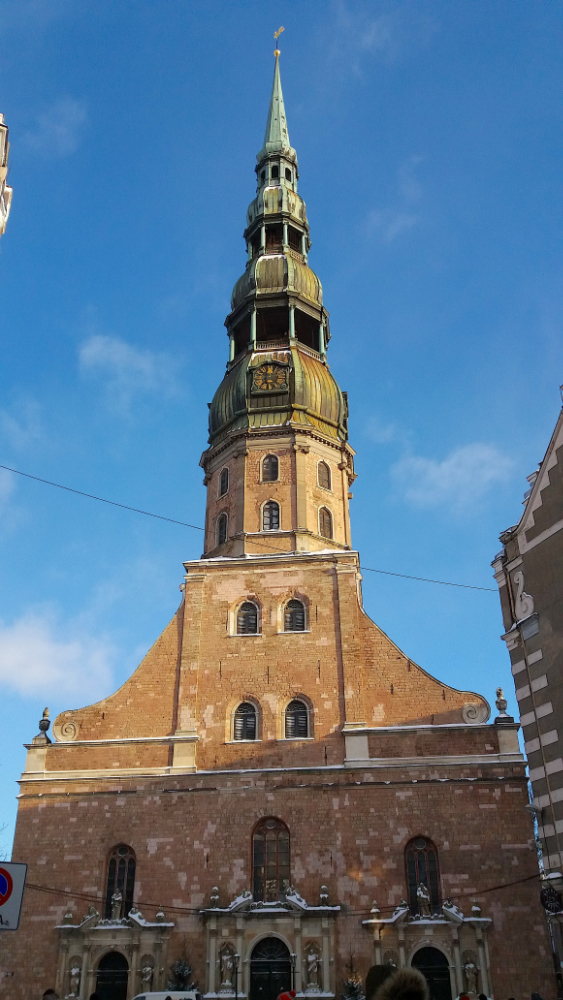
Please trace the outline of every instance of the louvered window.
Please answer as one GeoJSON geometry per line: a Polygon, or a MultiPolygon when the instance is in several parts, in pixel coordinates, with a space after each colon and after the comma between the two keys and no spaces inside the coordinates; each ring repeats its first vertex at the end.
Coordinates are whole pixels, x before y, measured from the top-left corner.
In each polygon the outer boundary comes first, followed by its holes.
{"type": "Polygon", "coordinates": [[[136,863],[134,851],[126,844],[119,844],[112,851],[108,860],[108,868],[106,885],[105,918],[109,919],[112,915],[112,896],[118,892],[122,895],[119,917],[126,917],[133,906],[133,901],[136,863]]]}
{"type": "Polygon", "coordinates": [[[228,523],[228,519],[227,514],[223,512],[219,516],[217,520],[217,544],[220,545],[226,542],[227,538],[228,523]]]}
{"type": "Polygon", "coordinates": [[[273,818],[267,818],[260,821],[254,830],[253,839],[253,893],[255,901],[274,902],[283,898],[290,885],[290,849],[289,832],[286,826],[280,820],[273,818]]]}
{"type": "Polygon", "coordinates": [[[256,708],[251,703],[245,702],[238,706],[235,713],[234,722],[234,740],[256,740],[257,736],[257,717],[256,708]]]}
{"type": "Polygon", "coordinates": [[[262,465],[262,482],[273,482],[278,480],[279,476],[279,467],[278,456],[270,454],[264,457],[262,465]]]}
{"type": "Polygon", "coordinates": [[[331,473],[328,464],[324,462],[319,462],[317,467],[318,471],[318,484],[322,489],[331,490],[331,473]]]}
{"type": "Polygon", "coordinates": [[[305,738],[309,735],[308,718],[308,710],[306,705],[302,702],[298,700],[294,700],[286,707],[285,718],[285,735],[287,739],[298,738],[305,738]]]}
{"type": "Polygon", "coordinates": [[[432,913],[439,912],[441,904],[440,900],[438,866],[437,852],[433,843],[427,838],[420,836],[411,840],[407,845],[405,855],[408,895],[411,912],[414,916],[419,913],[419,904],[417,892],[419,886],[424,884],[430,895],[430,905],[432,913]]]}
{"type": "Polygon", "coordinates": [[[263,508],[263,530],[279,530],[280,524],[280,511],[278,503],[275,501],[271,500],[266,502],[263,508]]]}
{"type": "Polygon", "coordinates": [[[258,609],[252,602],[244,602],[240,607],[237,614],[237,632],[239,635],[250,634],[258,634],[258,609]]]}
{"type": "Polygon", "coordinates": [[[302,602],[294,599],[289,601],[285,607],[284,618],[284,630],[287,632],[297,632],[305,630],[305,609],[302,602]]]}
{"type": "Polygon", "coordinates": [[[228,468],[225,468],[221,471],[220,480],[219,497],[223,496],[228,493],[229,487],[229,472],[228,468]]]}
{"type": "Polygon", "coordinates": [[[323,507],[319,512],[319,531],[321,536],[328,539],[332,539],[333,535],[332,520],[332,516],[329,510],[323,507]]]}

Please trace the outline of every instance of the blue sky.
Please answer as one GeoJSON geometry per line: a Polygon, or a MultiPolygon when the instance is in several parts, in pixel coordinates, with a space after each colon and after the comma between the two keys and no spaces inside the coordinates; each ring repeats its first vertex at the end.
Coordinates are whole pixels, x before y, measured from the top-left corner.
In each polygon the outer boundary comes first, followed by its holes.
{"type": "MultiPolygon", "coordinates": [[[[200,525],[205,501],[199,457],[206,444],[207,407],[227,361],[226,317],[232,285],[244,268],[244,212],[254,193],[254,161],[263,139],[273,67],[273,31],[282,24],[282,77],[291,141],[297,150],[313,240],[310,262],[322,280],[333,335],[328,359],[343,389],[349,391],[351,442],[358,452],[352,511],[354,540],[364,566],[494,588],[489,563],[499,548],[498,533],[519,519],[526,477],[542,458],[560,406],[562,301],[561,200],[563,6],[541,0],[370,0],[135,0],[3,0],[0,12],[0,107],[10,128],[14,207],[0,247],[0,463],[98,495],[200,525]]],[[[0,682],[2,689],[0,796],[6,850],[15,814],[16,782],[44,705],[54,714],[109,693],[129,675],[179,605],[182,560],[201,554],[201,533],[98,504],[0,471],[0,682]]],[[[369,613],[415,661],[450,684],[483,692],[491,702],[500,683],[515,706],[497,594],[414,582],[365,572],[363,597],[369,613]]]]}

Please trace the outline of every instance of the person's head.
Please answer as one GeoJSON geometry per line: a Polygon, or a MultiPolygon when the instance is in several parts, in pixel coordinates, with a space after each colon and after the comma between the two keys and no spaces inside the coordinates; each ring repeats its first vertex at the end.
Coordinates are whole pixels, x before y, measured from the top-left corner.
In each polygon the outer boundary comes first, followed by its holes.
{"type": "Polygon", "coordinates": [[[100,1000],[99,994],[96,992],[95,992],[91,994],[89,1000],[100,1000]]]}
{"type": "Polygon", "coordinates": [[[382,984],[375,993],[374,1000],[429,1000],[429,992],[426,978],[416,969],[412,967],[394,971],[382,984]]]}
{"type": "Polygon", "coordinates": [[[486,994],[482,993],[480,994],[479,995],[478,1000],[488,1000],[486,994]]]}
{"type": "Polygon", "coordinates": [[[540,994],[536,992],[535,992],[531,994],[531,1000],[542,1000],[542,998],[540,994]]]}
{"type": "Polygon", "coordinates": [[[58,996],[54,990],[54,989],[50,988],[43,993],[43,996],[44,1000],[58,1000],[58,996]]]}
{"type": "Polygon", "coordinates": [[[380,986],[396,971],[394,967],[388,964],[383,965],[373,965],[368,971],[366,978],[366,1000],[372,1000],[380,986]]]}

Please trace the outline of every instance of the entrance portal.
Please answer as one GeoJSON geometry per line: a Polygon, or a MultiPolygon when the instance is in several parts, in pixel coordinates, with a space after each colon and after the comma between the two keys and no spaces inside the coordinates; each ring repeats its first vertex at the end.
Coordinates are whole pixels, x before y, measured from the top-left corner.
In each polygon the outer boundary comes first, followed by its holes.
{"type": "Polygon", "coordinates": [[[109,952],[100,960],[96,981],[96,990],[101,1000],[126,1000],[128,983],[128,962],[120,952],[109,952]]]}
{"type": "Polygon", "coordinates": [[[289,950],[283,942],[277,938],[270,937],[260,941],[253,950],[251,955],[250,1000],[275,1000],[281,992],[292,990],[291,964],[289,950]]]}
{"type": "Polygon", "coordinates": [[[425,977],[428,983],[431,1000],[452,1000],[451,985],[448,960],[444,954],[436,948],[428,947],[423,947],[416,952],[411,961],[411,965],[419,970],[425,977]]]}

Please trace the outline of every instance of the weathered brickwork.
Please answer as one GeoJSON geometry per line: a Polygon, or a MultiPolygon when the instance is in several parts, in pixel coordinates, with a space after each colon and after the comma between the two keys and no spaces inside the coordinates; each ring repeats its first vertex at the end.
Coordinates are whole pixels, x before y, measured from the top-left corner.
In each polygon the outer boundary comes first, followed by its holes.
{"type": "MultiPolygon", "coordinates": [[[[202,988],[207,980],[205,938],[199,910],[207,906],[213,886],[218,885],[221,907],[251,885],[251,833],[256,820],[271,814],[285,821],[290,832],[292,879],[303,898],[315,906],[322,883],[328,887],[330,901],[343,907],[335,922],[337,978],[342,977],[352,941],[358,968],[364,976],[373,959],[372,933],[362,927],[375,897],[383,915],[389,915],[406,893],[404,847],[412,836],[424,834],[437,845],[443,895],[452,897],[465,913],[478,902],[484,916],[493,918],[489,942],[495,996],[527,996],[535,986],[544,995],[551,996],[551,961],[535,881],[523,881],[506,889],[487,891],[502,883],[512,884],[535,873],[536,865],[530,827],[524,810],[527,794],[523,765],[468,768],[465,779],[452,768],[438,780],[431,767],[345,772],[321,769],[296,772],[197,776],[151,780],[92,781],[85,786],[44,782],[38,795],[37,783],[24,784],[14,858],[31,860],[30,883],[73,890],[102,904],[106,859],[115,842],[130,843],[137,855],[136,903],[149,919],[163,905],[167,919],[175,922],[166,962],[180,955],[187,934],[188,950],[202,988]]],[[[19,970],[10,983],[3,982],[3,996],[23,1000],[52,986],[57,965],[59,925],[70,900],[29,889],[25,903],[23,928],[34,928],[33,994],[29,993],[26,956],[28,933],[13,935],[1,964],[19,970]]],[[[71,910],[79,917],[87,910],[87,901],[70,899],[71,910]]]]}

